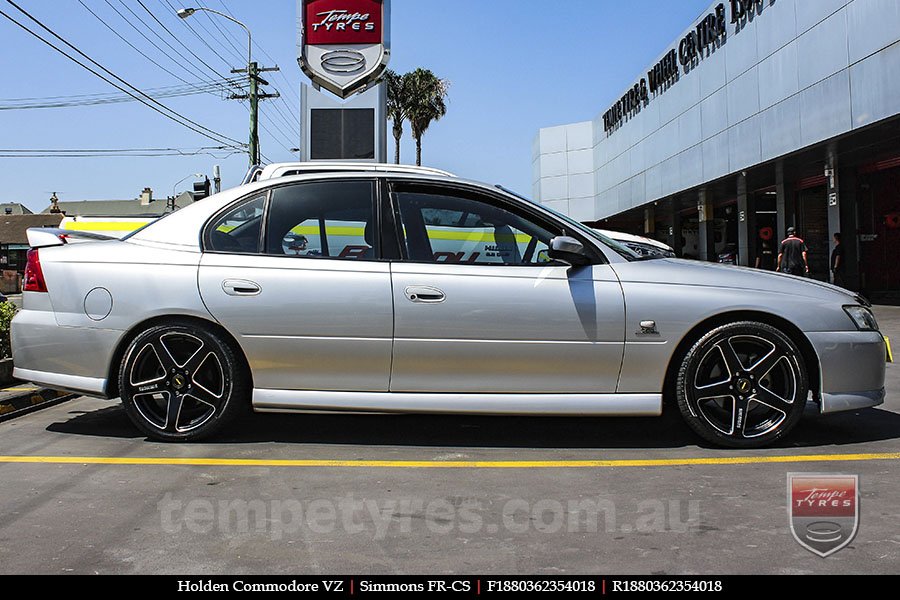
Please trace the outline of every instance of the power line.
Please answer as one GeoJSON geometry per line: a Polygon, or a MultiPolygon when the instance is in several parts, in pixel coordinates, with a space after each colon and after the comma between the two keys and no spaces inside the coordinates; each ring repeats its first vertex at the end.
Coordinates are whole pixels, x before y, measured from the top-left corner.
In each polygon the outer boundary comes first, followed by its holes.
{"type": "Polygon", "coordinates": [[[151,57],[138,48],[111,26],[101,17],[88,6],[82,0],[78,0],[79,4],[105,26],[109,30],[126,44],[153,64],[173,77],[185,83],[189,83],[188,81],[162,65],[151,57]]]}
{"type": "Polygon", "coordinates": [[[218,75],[217,70],[199,56],[169,29],[165,24],[161,22],[153,12],[146,6],[142,0],[137,0],[138,4],[150,15],[157,24],[161,27],[174,39],[183,47],[195,58],[199,61],[211,71],[218,75]]]}
{"type": "MultiPolygon", "coordinates": [[[[135,101],[134,97],[124,94],[106,94],[102,95],[89,95],[67,99],[58,97],[44,98],[22,98],[0,99],[0,111],[75,107],[104,105],[131,102],[135,101]]],[[[215,93],[216,87],[208,84],[204,86],[175,86],[167,88],[150,88],[145,91],[155,99],[181,97],[209,93],[215,93]]]]}
{"type": "MultiPolygon", "coordinates": [[[[227,35],[213,17],[208,13],[206,13],[206,17],[216,28],[220,33],[225,41],[227,41],[230,46],[234,50],[237,55],[241,55],[244,51],[236,44],[237,40],[233,33],[231,32],[227,35]]],[[[223,4],[223,8],[230,17],[235,18],[235,17],[223,4]]],[[[268,57],[273,63],[277,62],[268,57]]]]}
{"type": "MultiPolygon", "coordinates": [[[[299,109],[300,101],[298,93],[293,83],[288,80],[283,71],[278,71],[278,76],[285,82],[288,94],[296,104],[293,108],[288,104],[284,96],[280,97],[280,102],[283,104],[289,115],[296,114],[299,109]]],[[[254,42],[254,46],[272,63],[278,63],[258,42],[254,42]]],[[[225,13],[234,18],[235,16],[226,4],[224,0],[218,0],[225,13]]],[[[298,139],[300,135],[299,128],[299,114],[296,121],[288,120],[292,129],[296,126],[298,139]]],[[[228,32],[229,36],[225,38],[231,43],[228,37],[235,39],[232,33],[228,32]]],[[[277,108],[277,101],[272,106],[277,108]]],[[[276,108],[276,111],[280,113],[280,109],[276,108]]],[[[231,47],[235,47],[233,43],[231,47]]]]}
{"type": "Polygon", "coordinates": [[[94,148],[64,149],[0,149],[0,152],[9,153],[33,153],[37,152],[48,153],[68,153],[72,152],[85,153],[115,153],[138,152],[191,152],[211,150],[227,150],[232,148],[229,146],[201,146],[203,147],[185,148],[168,147],[134,148],[104,148],[98,149],[94,148]]]}
{"type": "Polygon", "coordinates": [[[57,34],[11,0],[5,0],[11,5],[46,31],[102,70],[135,92],[130,91],[109,79],[99,72],[81,61],[14,18],[4,11],[0,10],[2,16],[64,56],[121,91],[133,97],[156,112],[177,123],[203,136],[220,143],[230,142],[240,147],[244,146],[241,142],[210,129],[184,116],[163,104],[155,100],[142,91],[116,75],[57,34]],[[135,94],[143,96],[146,100],[135,94]]]}
{"type": "MultiPolygon", "coordinates": [[[[271,106],[275,110],[275,114],[290,131],[290,133],[295,135],[299,138],[300,134],[299,129],[299,123],[295,123],[285,116],[277,102],[273,102],[271,106]]],[[[227,64],[228,60],[211,47],[202,34],[197,31],[187,20],[181,20],[182,24],[196,37],[222,60],[227,64]]],[[[213,38],[218,40],[220,45],[227,53],[229,50],[222,42],[221,38],[217,38],[210,33],[208,29],[199,21],[195,21],[199,27],[213,38]]],[[[227,39],[225,32],[221,29],[216,21],[205,11],[200,11],[206,16],[224,38],[227,39]]],[[[162,4],[166,4],[173,14],[177,11],[176,7],[168,0],[157,0],[162,4]]],[[[239,60],[245,60],[238,54],[239,60]]],[[[289,150],[291,142],[285,148],[289,150]]]]}
{"type": "MultiPolygon", "coordinates": [[[[194,77],[198,76],[205,81],[213,81],[210,79],[206,78],[204,74],[197,70],[192,70],[184,65],[192,63],[182,55],[178,55],[183,59],[180,61],[174,58],[167,52],[145,34],[141,27],[137,26],[125,15],[108,0],[103,0],[123,21],[156,49],[161,54],[177,65],[180,69],[194,77]]],[[[123,4],[126,9],[134,15],[134,13],[128,6],[123,4]]],[[[223,88],[223,92],[227,92],[229,88],[223,88]]],[[[146,26],[145,22],[141,21],[142,25],[146,26]]],[[[154,32],[154,35],[160,36],[154,32]]],[[[147,29],[152,30],[148,26],[147,29]]],[[[146,56],[142,51],[142,55],[146,56]]],[[[107,25],[108,29],[111,26],[107,25]]]]}
{"type": "Polygon", "coordinates": [[[280,145],[289,152],[292,145],[293,147],[293,142],[287,141],[286,143],[287,138],[283,137],[279,139],[265,124],[261,122],[260,127],[264,131],[275,141],[280,145]]]}
{"type": "MultiPolygon", "coordinates": [[[[96,92],[87,94],[70,94],[46,96],[34,97],[25,97],[5,99],[0,99],[0,102],[18,102],[68,100],[77,101],[81,99],[89,100],[90,99],[112,97],[119,96],[115,93],[105,92],[96,92]]],[[[145,92],[152,93],[158,92],[162,93],[173,90],[207,86],[212,84],[202,81],[196,82],[188,82],[188,86],[176,85],[146,88],[145,92]]],[[[243,77],[231,79],[235,81],[243,81],[243,77]]]]}
{"type": "MultiPolygon", "coordinates": [[[[181,39],[174,35],[170,29],[156,17],[156,15],[146,6],[142,0],[137,0],[138,3],[154,20],[158,24],[172,37],[193,56],[208,68],[214,72],[216,72],[214,68],[201,58],[186,45],[181,39]]],[[[263,126],[263,130],[269,133],[275,137],[268,129],[263,126]]],[[[278,142],[281,144],[289,151],[289,147],[284,145],[281,141],[278,142]]],[[[167,44],[171,49],[173,47],[167,43],[167,44]]],[[[119,0],[123,5],[123,0],[119,0]]],[[[252,74],[248,73],[248,76],[252,76],[252,74]]],[[[135,13],[129,9],[129,12],[135,13]]],[[[221,55],[216,54],[221,58],[221,55]]],[[[141,19],[142,23],[144,21],[141,19]]]]}
{"type": "Polygon", "coordinates": [[[223,160],[239,151],[229,146],[205,146],[195,148],[120,148],[88,149],[84,148],[74,149],[0,149],[0,156],[7,158],[94,158],[117,157],[167,157],[207,155],[223,160]]]}
{"type": "MultiPolygon", "coordinates": [[[[287,107],[283,96],[279,95],[271,105],[277,117],[284,123],[290,133],[285,135],[280,128],[276,128],[277,134],[267,127],[265,123],[260,122],[259,127],[271,137],[273,141],[280,145],[288,152],[297,142],[290,136],[300,137],[299,124],[286,116],[278,105],[276,100],[280,100],[287,107]]],[[[201,11],[219,33],[221,37],[213,36],[205,26],[200,21],[196,21],[197,25],[219,43],[226,53],[234,54],[242,62],[243,53],[231,40],[236,38],[230,30],[222,28],[215,19],[210,16],[206,11],[201,11]],[[229,43],[231,50],[224,45],[223,39],[229,43]]],[[[208,47],[210,47],[202,35],[186,21],[181,22],[208,47]]],[[[174,5],[168,0],[158,0],[161,6],[165,3],[173,13],[177,11],[174,5]]],[[[254,46],[274,62],[273,58],[254,42],[254,46]]],[[[222,5],[226,12],[233,18],[235,18],[227,6],[222,5]]],[[[227,63],[226,59],[219,53],[213,50],[218,57],[227,63]]],[[[278,75],[287,81],[283,74],[279,70],[278,75]]],[[[246,102],[241,100],[241,104],[248,108],[246,102]]],[[[270,159],[262,155],[267,161],[270,159]]]]}
{"type": "MultiPolygon", "coordinates": [[[[170,43],[153,27],[122,0],[117,1],[133,18],[139,22],[142,27],[136,26],[129,18],[124,15],[108,0],[104,0],[119,16],[127,21],[130,25],[135,30],[159,51],[183,69],[188,72],[203,79],[209,79],[202,69],[195,66],[193,61],[182,53],[170,43]],[[163,49],[146,35],[142,30],[142,28],[150,33],[179,58],[174,58],[170,53],[163,49]],[[190,70],[186,65],[191,66],[190,70]]],[[[231,90],[223,85],[222,89],[226,94],[231,90]]],[[[213,70],[216,78],[222,77],[213,70]]]]}
{"type": "MultiPolygon", "coordinates": [[[[208,43],[205,37],[197,32],[189,20],[178,18],[182,25],[190,31],[219,58],[230,68],[232,64],[243,64],[244,60],[238,53],[238,61],[233,63],[231,59],[227,59],[224,57],[208,43]]],[[[226,51],[230,50],[222,44],[221,39],[215,37],[204,27],[202,23],[194,19],[193,21],[199,26],[208,34],[209,38],[219,41],[219,45],[223,47],[226,51]]],[[[160,4],[165,3],[172,15],[176,14],[178,9],[167,0],[157,0],[160,4]]],[[[207,11],[199,11],[201,12],[209,18],[207,11]]],[[[220,35],[222,33],[220,28],[220,35]]]]}
{"type": "MultiPolygon", "coordinates": [[[[280,70],[279,74],[287,86],[291,96],[297,101],[299,107],[299,96],[293,85],[280,70]]],[[[274,64],[278,62],[256,41],[252,44],[270,61],[274,64]]],[[[235,16],[226,4],[224,0],[218,0],[218,2],[223,8],[224,12],[233,18],[237,18],[235,16]]],[[[234,39],[234,35],[229,32],[230,36],[234,39]]]]}
{"type": "Polygon", "coordinates": [[[223,160],[235,154],[244,153],[243,150],[234,150],[217,153],[207,151],[187,154],[157,153],[127,153],[117,154],[113,153],[101,154],[88,153],[84,154],[17,154],[13,153],[9,154],[0,153],[0,158],[85,158],[108,158],[139,157],[143,158],[148,157],[169,157],[207,155],[218,160],[223,160]]]}

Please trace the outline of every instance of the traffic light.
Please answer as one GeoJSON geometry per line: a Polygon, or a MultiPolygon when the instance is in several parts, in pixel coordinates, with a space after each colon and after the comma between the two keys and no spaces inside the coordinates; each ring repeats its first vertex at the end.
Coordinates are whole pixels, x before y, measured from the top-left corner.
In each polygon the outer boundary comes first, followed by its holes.
{"type": "Polygon", "coordinates": [[[211,186],[209,178],[205,176],[204,181],[200,182],[193,182],[193,197],[194,201],[200,200],[205,198],[209,196],[211,192],[211,186]]]}

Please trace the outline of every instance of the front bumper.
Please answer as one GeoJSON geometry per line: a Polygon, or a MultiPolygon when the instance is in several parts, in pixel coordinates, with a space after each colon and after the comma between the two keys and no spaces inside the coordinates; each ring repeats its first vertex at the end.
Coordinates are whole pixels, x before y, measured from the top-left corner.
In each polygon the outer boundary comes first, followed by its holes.
{"type": "Polygon", "coordinates": [[[820,409],[823,414],[852,410],[880,405],[884,402],[885,392],[885,360],[886,352],[884,339],[879,332],[865,331],[842,331],[840,332],[814,332],[807,335],[818,357],[821,377],[821,396],[820,409]]]}

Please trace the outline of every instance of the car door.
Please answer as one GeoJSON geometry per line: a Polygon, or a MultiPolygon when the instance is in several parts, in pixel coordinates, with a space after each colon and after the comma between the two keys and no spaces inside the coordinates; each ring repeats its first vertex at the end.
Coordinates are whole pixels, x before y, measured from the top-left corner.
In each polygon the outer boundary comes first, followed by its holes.
{"type": "Polygon", "coordinates": [[[252,367],[255,389],[371,391],[387,391],[390,373],[393,318],[389,264],[377,260],[379,247],[372,232],[377,231],[374,180],[317,181],[283,185],[232,206],[211,221],[204,234],[204,251],[199,270],[199,288],[206,307],[239,341],[252,367]]]}
{"type": "Polygon", "coordinates": [[[391,392],[574,393],[615,393],[624,347],[624,300],[617,276],[606,263],[573,268],[550,260],[547,254],[549,240],[564,233],[559,224],[516,206],[499,196],[462,187],[398,182],[391,183],[390,197],[400,234],[403,259],[392,263],[395,324],[391,392]]]}

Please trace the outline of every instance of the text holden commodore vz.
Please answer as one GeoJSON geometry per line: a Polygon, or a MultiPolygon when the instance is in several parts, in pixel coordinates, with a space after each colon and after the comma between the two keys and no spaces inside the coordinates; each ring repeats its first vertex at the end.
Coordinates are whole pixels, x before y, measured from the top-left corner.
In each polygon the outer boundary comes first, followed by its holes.
{"type": "Polygon", "coordinates": [[[338,170],[290,170],[217,194],[162,218],[122,240],[65,238],[57,230],[31,229],[23,308],[11,323],[16,378],[106,398],[120,397],[132,422],[152,439],[193,441],[214,434],[249,407],[261,412],[323,411],[638,416],[660,415],[666,398],[672,399],[691,428],[705,439],[724,446],[757,447],[782,439],[797,423],[811,398],[824,414],[879,405],[884,399],[885,344],[867,302],[838,287],[790,276],[678,259],[643,257],[584,226],[503,189],[462,180],[432,169],[376,167],[338,170]]]}

